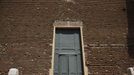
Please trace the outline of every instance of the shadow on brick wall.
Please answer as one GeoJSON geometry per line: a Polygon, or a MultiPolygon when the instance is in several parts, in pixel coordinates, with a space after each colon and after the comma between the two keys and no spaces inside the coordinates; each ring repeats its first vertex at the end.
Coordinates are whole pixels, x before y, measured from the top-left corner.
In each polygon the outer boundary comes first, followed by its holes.
{"type": "Polygon", "coordinates": [[[128,43],[127,41],[128,45],[128,51],[130,58],[134,58],[134,0],[126,0],[127,2],[126,1],[127,6],[127,10],[128,24],[128,34],[127,39],[128,43]]]}

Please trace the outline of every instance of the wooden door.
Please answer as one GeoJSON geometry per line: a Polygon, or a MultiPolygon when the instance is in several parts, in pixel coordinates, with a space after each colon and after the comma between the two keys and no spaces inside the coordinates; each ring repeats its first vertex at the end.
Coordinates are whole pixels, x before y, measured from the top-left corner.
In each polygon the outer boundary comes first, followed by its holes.
{"type": "Polygon", "coordinates": [[[81,43],[80,33],[80,29],[56,29],[56,33],[55,37],[56,35],[55,42],[55,50],[54,65],[54,75],[83,75],[83,71],[82,58],[81,43]]]}

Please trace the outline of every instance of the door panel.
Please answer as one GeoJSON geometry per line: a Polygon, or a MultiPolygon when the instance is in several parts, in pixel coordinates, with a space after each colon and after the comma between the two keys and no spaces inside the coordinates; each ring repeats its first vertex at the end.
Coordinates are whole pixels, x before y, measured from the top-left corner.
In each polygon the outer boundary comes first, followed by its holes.
{"type": "Polygon", "coordinates": [[[66,55],[60,55],[59,58],[59,63],[60,61],[59,65],[59,69],[60,75],[68,75],[68,56],[66,55]]]}
{"type": "Polygon", "coordinates": [[[75,55],[69,55],[69,75],[77,75],[77,56],[75,55]]]}
{"type": "Polygon", "coordinates": [[[55,37],[56,35],[55,42],[55,55],[54,62],[55,60],[54,65],[54,75],[81,75],[83,74],[82,61],[82,57],[81,59],[82,55],[81,51],[80,36],[80,30],[78,29],[56,29],[56,33],[55,37]]]}
{"type": "MultiPolygon", "coordinates": [[[[58,68],[59,70],[58,64],[56,65],[54,65],[54,75],[59,75],[59,73],[58,70],[59,72],[58,68]]],[[[59,63],[59,58],[57,53],[55,53],[55,59],[54,63],[59,63]]]]}

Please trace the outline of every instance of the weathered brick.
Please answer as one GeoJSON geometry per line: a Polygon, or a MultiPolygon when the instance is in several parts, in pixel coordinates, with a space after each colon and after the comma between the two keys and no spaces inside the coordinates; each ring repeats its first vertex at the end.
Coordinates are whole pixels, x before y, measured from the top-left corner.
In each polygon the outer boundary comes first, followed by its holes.
{"type": "Polygon", "coordinates": [[[128,0],[129,1],[123,0],[71,0],[74,2],[68,2],[65,0],[0,0],[0,65],[0,75],[6,75],[9,68],[14,67],[18,68],[20,71],[20,75],[49,75],[49,70],[51,66],[52,53],[53,31],[53,25],[54,21],[61,20],[66,20],[67,18],[72,20],[81,20],[83,23],[84,46],[86,58],[86,64],[89,70],[89,75],[122,75],[126,74],[126,69],[129,67],[134,65],[133,50],[134,35],[133,32],[134,26],[133,28],[134,20],[133,10],[132,6],[134,5],[132,1],[128,0]]]}

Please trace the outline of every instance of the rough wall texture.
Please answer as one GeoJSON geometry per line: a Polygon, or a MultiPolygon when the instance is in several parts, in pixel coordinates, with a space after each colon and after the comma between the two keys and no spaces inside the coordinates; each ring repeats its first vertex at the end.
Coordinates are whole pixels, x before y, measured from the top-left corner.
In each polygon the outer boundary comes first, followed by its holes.
{"type": "MultiPolygon", "coordinates": [[[[131,66],[134,66],[134,58],[132,57],[133,53],[131,52],[133,49],[132,44],[130,48],[128,45],[133,38],[133,29],[131,21],[133,20],[133,17],[127,16],[126,4],[126,0],[0,0],[0,75],[7,75],[8,69],[12,67],[17,67],[20,71],[20,75],[49,75],[49,70],[51,66],[52,45],[53,33],[53,24],[55,20],[66,20],[68,19],[73,21],[75,20],[79,20],[83,21],[83,30],[84,46],[86,54],[86,64],[89,70],[89,75],[126,75],[126,69],[131,66]],[[127,23],[127,17],[129,17],[129,21],[127,23]],[[130,35],[132,37],[127,38],[130,35]]],[[[130,6],[128,6],[130,15],[133,8],[130,7],[133,6],[132,1],[130,6]]],[[[128,0],[127,5],[130,5],[128,0]]]]}

